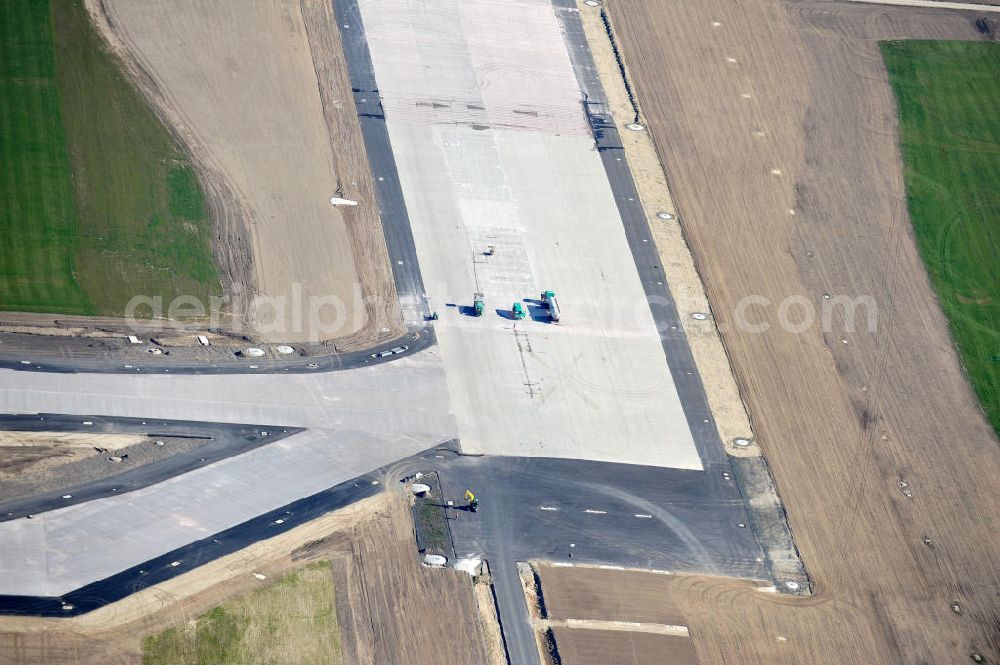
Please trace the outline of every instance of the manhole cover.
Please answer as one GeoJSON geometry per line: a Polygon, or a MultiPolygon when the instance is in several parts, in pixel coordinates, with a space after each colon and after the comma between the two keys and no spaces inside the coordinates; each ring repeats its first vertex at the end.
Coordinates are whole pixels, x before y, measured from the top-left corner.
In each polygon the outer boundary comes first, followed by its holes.
{"type": "Polygon", "coordinates": [[[661,211],[655,215],[660,219],[666,221],[671,221],[676,217],[672,213],[661,211]]]}

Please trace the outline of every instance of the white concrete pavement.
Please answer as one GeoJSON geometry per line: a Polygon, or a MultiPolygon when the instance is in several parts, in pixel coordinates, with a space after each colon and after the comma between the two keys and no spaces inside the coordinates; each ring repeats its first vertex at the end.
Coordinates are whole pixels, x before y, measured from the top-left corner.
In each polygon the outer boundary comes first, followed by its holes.
{"type": "Polygon", "coordinates": [[[91,501],[0,524],[0,594],[32,596],[59,596],[224,530],[429,447],[434,443],[395,436],[378,436],[364,431],[314,429],[126,494],[91,501]]]}
{"type": "Polygon", "coordinates": [[[416,437],[454,437],[456,433],[447,405],[448,399],[438,349],[434,348],[404,358],[366,368],[313,374],[264,375],[74,374],[40,373],[0,370],[0,412],[15,413],[41,412],[176,419],[309,427],[341,427],[378,434],[409,433],[416,437]]]}
{"type": "Polygon", "coordinates": [[[309,427],[307,431],[132,492],[42,513],[32,518],[0,522],[0,595],[58,596],[150,559],[454,438],[456,432],[437,350],[431,349],[397,361],[355,370],[307,375],[229,375],[201,376],[58,374],[0,371],[0,412],[43,412],[185,419],[309,427]]]}
{"type": "Polygon", "coordinates": [[[582,98],[553,7],[548,0],[498,0],[422,2],[414,0],[359,0],[359,4],[428,297],[440,317],[436,329],[463,448],[470,452],[574,458],[696,469],[702,468],[623,229],[614,196],[583,112],[582,98]],[[535,299],[548,288],[557,293],[564,317],[557,325],[546,321],[544,309],[528,302],[536,320],[506,318],[514,300],[535,299]],[[483,318],[467,315],[475,291],[484,292],[487,306],[483,318]],[[497,250],[491,257],[483,254],[489,244],[497,250]]]}

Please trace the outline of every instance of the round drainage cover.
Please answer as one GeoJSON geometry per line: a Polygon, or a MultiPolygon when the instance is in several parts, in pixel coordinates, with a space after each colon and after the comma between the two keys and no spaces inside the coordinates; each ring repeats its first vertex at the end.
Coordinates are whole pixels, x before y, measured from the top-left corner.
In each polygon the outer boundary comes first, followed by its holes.
{"type": "Polygon", "coordinates": [[[265,355],[265,351],[259,348],[251,347],[246,350],[246,355],[253,357],[261,357],[265,355]]]}
{"type": "Polygon", "coordinates": [[[426,565],[438,567],[444,566],[447,562],[447,560],[444,556],[432,554],[429,554],[424,557],[424,562],[426,565]]]}
{"type": "Polygon", "coordinates": [[[748,447],[751,443],[751,439],[741,437],[734,439],[734,445],[741,447],[748,447]]]}
{"type": "Polygon", "coordinates": [[[691,313],[691,317],[696,320],[703,321],[707,319],[708,318],[707,314],[699,312],[691,313]]]}
{"type": "Polygon", "coordinates": [[[667,221],[673,220],[676,217],[671,213],[662,211],[657,213],[657,217],[662,220],[667,221]]]}
{"type": "Polygon", "coordinates": [[[284,345],[280,345],[275,348],[281,354],[290,354],[294,352],[294,348],[290,346],[284,345]]]}
{"type": "Polygon", "coordinates": [[[634,131],[642,131],[646,128],[642,124],[636,123],[630,123],[626,125],[627,129],[634,131]]]}
{"type": "Polygon", "coordinates": [[[431,490],[431,487],[425,484],[421,483],[416,483],[411,486],[411,489],[414,494],[419,496],[425,494],[431,490]]]}

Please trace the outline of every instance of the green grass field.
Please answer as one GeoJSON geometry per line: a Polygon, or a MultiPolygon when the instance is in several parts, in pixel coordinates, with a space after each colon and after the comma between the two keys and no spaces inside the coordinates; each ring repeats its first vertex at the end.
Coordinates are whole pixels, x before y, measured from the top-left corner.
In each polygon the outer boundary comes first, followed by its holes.
{"type": "Polygon", "coordinates": [[[333,579],[329,562],[318,562],[284,577],[272,585],[232,600],[211,610],[193,622],[145,639],[143,647],[143,665],[292,665],[321,663],[335,665],[342,663],[339,627],[336,615],[333,579]]]}
{"type": "Polygon", "coordinates": [[[89,21],[81,0],[5,0],[0,6],[0,212],[0,309],[81,314],[121,315],[132,295],[162,296],[165,302],[186,293],[205,300],[222,292],[211,250],[211,224],[195,174],[173,139],[120,70],[89,21]]]}
{"type": "Polygon", "coordinates": [[[898,103],[908,205],[917,242],[975,390],[995,430],[1000,434],[1000,42],[905,41],[883,43],[881,47],[898,103]]]}

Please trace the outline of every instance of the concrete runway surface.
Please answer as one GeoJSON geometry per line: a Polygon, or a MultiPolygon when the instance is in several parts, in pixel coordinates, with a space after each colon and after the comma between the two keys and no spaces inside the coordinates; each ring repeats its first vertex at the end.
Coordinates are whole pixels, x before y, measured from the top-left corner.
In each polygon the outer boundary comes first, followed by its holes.
{"type": "Polygon", "coordinates": [[[701,464],[625,233],[615,198],[583,108],[583,97],[552,4],[535,0],[421,3],[408,0],[359,0],[360,11],[429,301],[441,316],[436,329],[463,448],[470,452],[576,458],[698,469],[701,464]],[[551,323],[538,297],[550,288],[558,293],[563,315],[560,323],[551,323]],[[470,316],[473,292],[485,293],[486,311],[482,317],[470,316]],[[516,322],[509,312],[515,299],[524,302],[530,316],[516,322]]]}
{"type": "Polygon", "coordinates": [[[0,595],[58,596],[167,552],[455,437],[437,351],[429,350],[401,360],[361,369],[308,375],[270,376],[124,376],[85,374],[69,375],[4,371],[0,377],[0,411],[12,413],[42,412],[241,423],[267,423],[277,426],[305,427],[309,430],[123,495],[103,498],[0,524],[0,595]]]}
{"type": "Polygon", "coordinates": [[[344,482],[433,445],[400,435],[386,437],[362,431],[314,429],[131,492],[45,512],[31,518],[0,523],[0,594],[27,596],[60,596],[177,549],[344,482]]]}
{"type": "Polygon", "coordinates": [[[767,574],[742,496],[734,483],[656,251],[573,8],[540,0],[417,3],[407,0],[346,0],[335,5],[404,314],[411,327],[435,310],[437,344],[395,360],[336,372],[250,376],[54,374],[0,370],[0,411],[167,418],[308,428],[303,432],[134,491],[0,524],[0,610],[60,613],[60,596],[81,612],[266,536],[282,514],[305,516],[373,491],[371,479],[396,480],[402,470],[439,466],[448,492],[473,484],[484,500],[484,512],[454,522],[456,546],[464,553],[481,550],[492,561],[503,628],[514,663],[538,661],[513,562],[526,558],[569,559],[569,541],[579,546],[576,560],[755,577],[767,574]],[[564,316],[551,324],[538,294],[556,290],[564,316]],[[420,453],[454,438],[472,458],[420,453]],[[488,306],[482,318],[468,314],[474,291],[484,292],[488,306]],[[508,314],[514,299],[523,301],[530,316],[517,322],[508,314]]]}
{"type": "Polygon", "coordinates": [[[62,374],[0,371],[0,412],[13,413],[47,412],[236,423],[263,423],[298,427],[345,428],[379,434],[408,432],[415,438],[428,437],[434,441],[454,438],[454,426],[446,407],[448,399],[438,349],[430,349],[405,358],[358,369],[322,373],[275,375],[154,375],[62,374]]]}

